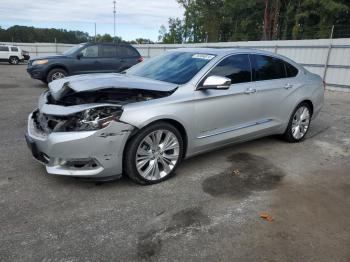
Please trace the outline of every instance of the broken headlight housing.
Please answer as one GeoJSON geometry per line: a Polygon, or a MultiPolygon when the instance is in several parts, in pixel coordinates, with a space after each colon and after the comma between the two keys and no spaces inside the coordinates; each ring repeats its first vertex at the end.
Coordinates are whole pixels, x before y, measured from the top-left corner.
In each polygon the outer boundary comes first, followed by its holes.
{"type": "Polygon", "coordinates": [[[77,117],[71,120],[67,127],[69,129],[72,131],[91,131],[101,129],[107,127],[110,123],[114,121],[118,121],[122,113],[122,109],[119,107],[97,107],[99,108],[94,108],[86,110],[78,115],[77,117]]]}

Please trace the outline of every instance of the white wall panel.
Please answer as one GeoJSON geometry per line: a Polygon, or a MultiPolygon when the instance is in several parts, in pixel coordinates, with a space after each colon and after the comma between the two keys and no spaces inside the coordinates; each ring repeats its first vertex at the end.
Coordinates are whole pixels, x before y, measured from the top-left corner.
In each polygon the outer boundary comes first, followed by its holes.
{"type": "MultiPolygon", "coordinates": [[[[331,85],[332,84],[350,88],[350,38],[346,39],[335,39],[331,40],[327,39],[303,40],[269,41],[254,41],[236,42],[214,43],[184,44],[156,44],[134,45],[139,51],[142,56],[146,58],[157,56],[170,49],[188,47],[207,47],[224,48],[249,47],[277,53],[285,56],[301,64],[313,65],[315,66],[305,66],[309,71],[323,76],[324,68],[330,44],[334,45],[333,46],[329,55],[328,65],[326,77],[326,82],[331,85]]],[[[74,45],[68,44],[42,43],[12,43],[22,48],[22,49],[30,52],[31,57],[51,55],[58,53],[62,53],[74,45]]],[[[13,44],[11,43],[3,43],[6,44],[13,44]]]]}

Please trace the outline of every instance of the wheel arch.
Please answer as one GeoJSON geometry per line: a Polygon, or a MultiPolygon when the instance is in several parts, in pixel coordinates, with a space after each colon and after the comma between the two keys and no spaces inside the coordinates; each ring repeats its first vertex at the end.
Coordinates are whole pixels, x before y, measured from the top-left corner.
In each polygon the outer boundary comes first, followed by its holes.
{"type": "Polygon", "coordinates": [[[163,122],[173,125],[180,133],[182,137],[183,141],[183,151],[182,158],[185,158],[187,152],[188,144],[188,135],[186,130],[183,124],[177,120],[169,118],[159,118],[161,119],[157,119],[150,122],[140,128],[136,128],[129,137],[127,141],[127,143],[132,139],[134,135],[138,133],[139,131],[156,123],[163,122]]]}
{"type": "Polygon", "coordinates": [[[46,71],[45,76],[46,78],[47,76],[51,70],[56,69],[62,69],[66,71],[69,76],[70,73],[68,69],[65,65],[61,64],[52,64],[54,65],[50,65],[46,71]]]}

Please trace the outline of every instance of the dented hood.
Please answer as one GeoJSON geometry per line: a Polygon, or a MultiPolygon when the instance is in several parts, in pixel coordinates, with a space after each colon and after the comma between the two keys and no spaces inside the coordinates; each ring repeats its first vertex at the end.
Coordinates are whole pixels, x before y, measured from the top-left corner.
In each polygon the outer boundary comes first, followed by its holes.
{"type": "Polygon", "coordinates": [[[144,90],[159,91],[163,91],[167,92],[172,91],[177,88],[176,84],[169,83],[135,76],[125,74],[109,73],[104,74],[94,74],[80,75],[68,77],[51,82],[49,85],[50,92],[53,98],[57,100],[65,93],[65,88],[69,88],[75,92],[86,92],[112,88],[119,89],[133,89],[144,90]]]}

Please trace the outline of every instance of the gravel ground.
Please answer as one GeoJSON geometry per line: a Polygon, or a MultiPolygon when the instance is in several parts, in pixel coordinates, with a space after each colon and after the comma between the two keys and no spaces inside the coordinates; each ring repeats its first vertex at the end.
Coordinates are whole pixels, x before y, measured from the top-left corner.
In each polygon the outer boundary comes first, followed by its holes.
{"type": "Polygon", "coordinates": [[[350,261],[350,93],[326,92],[326,104],[318,118],[313,122],[307,141],[297,144],[288,144],[275,137],[261,139],[208,153],[185,161],[172,179],[157,185],[144,187],[136,185],[125,178],[111,183],[99,184],[85,182],[76,179],[47,175],[43,166],[33,160],[24,140],[27,116],[36,105],[38,96],[46,87],[41,82],[30,79],[26,73],[24,65],[14,66],[0,63],[0,146],[0,257],[1,261],[194,261],[350,261]],[[272,215],[273,221],[269,222],[259,217],[262,211],[272,215]]]}

